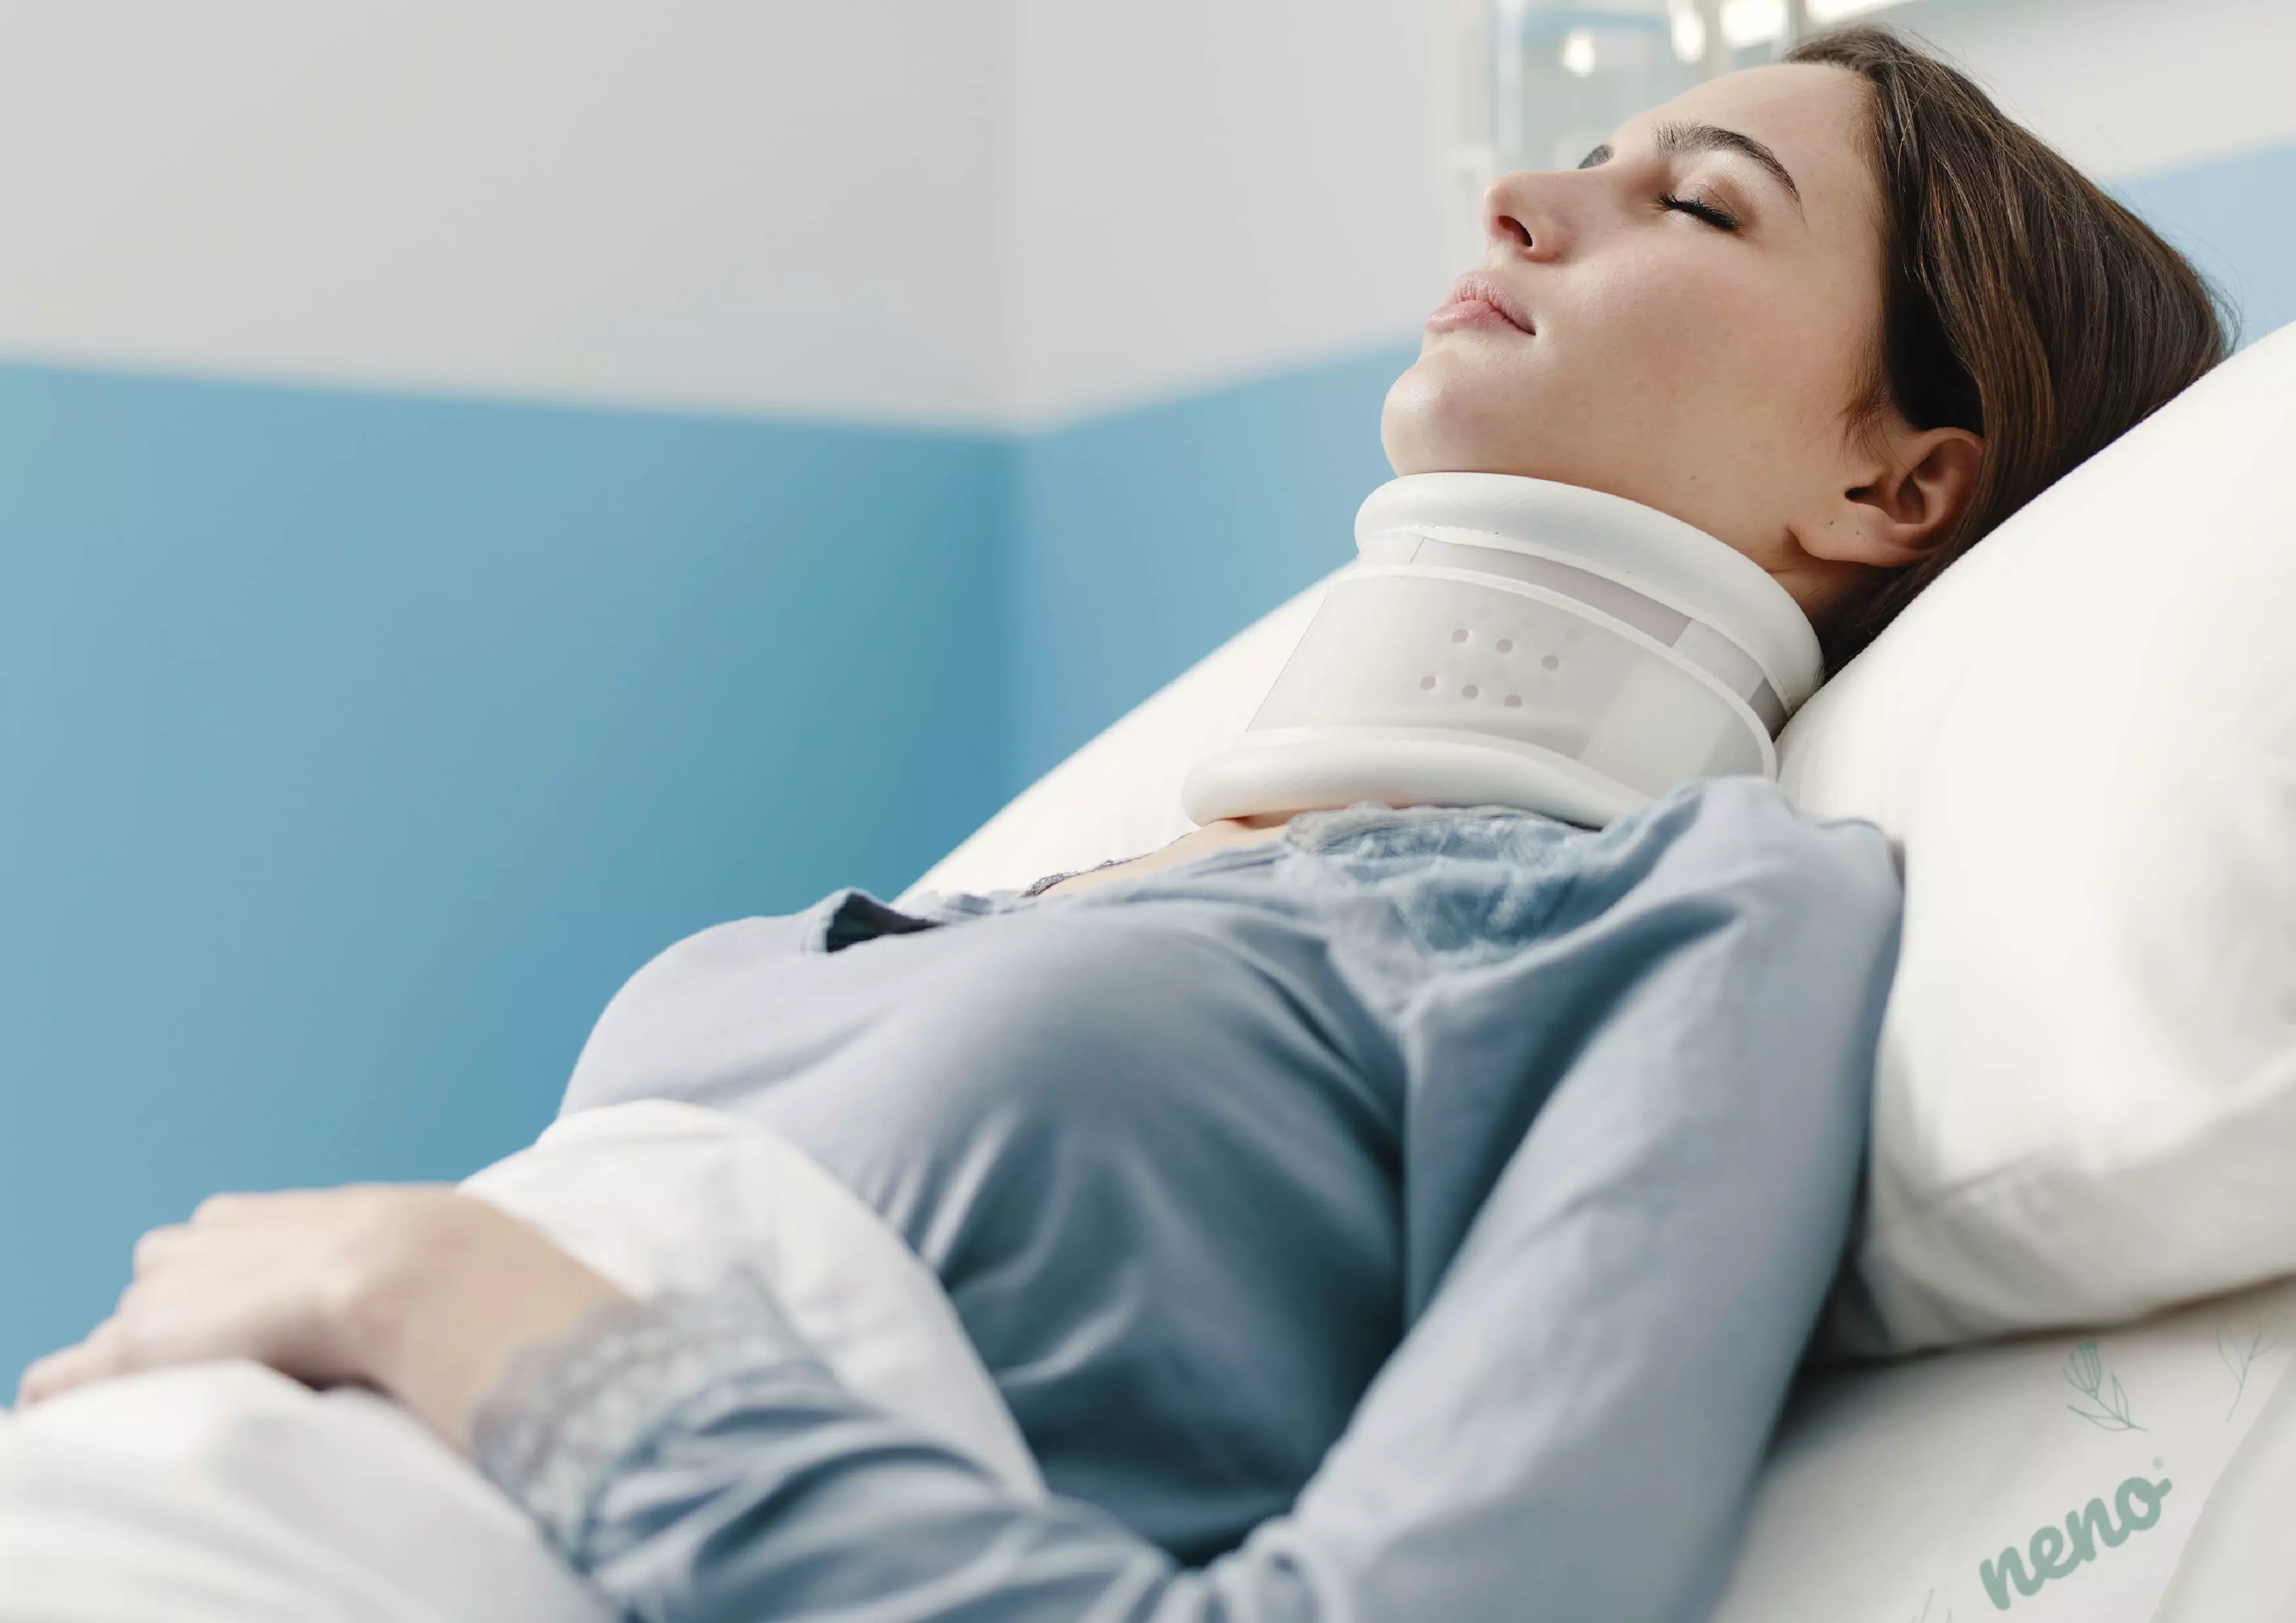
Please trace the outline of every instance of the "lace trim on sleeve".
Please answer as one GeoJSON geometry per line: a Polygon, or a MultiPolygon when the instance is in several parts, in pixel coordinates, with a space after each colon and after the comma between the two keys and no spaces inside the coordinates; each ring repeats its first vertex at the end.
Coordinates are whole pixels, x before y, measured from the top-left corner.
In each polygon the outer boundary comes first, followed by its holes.
{"type": "Polygon", "coordinates": [[[520,1348],[472,1412],[472,1453],[480,1469],[534,1518],[549,1538],[578,1564],[596,1497],[619,1464],[644,1445],[683,1403],[735,1374],[816,1358],[761,1283],[745,1273],[736,1273],[705,1294],[669,1294],[647,1301],[619,1301],[594,1309],[561,1334],[520,1348]]]}

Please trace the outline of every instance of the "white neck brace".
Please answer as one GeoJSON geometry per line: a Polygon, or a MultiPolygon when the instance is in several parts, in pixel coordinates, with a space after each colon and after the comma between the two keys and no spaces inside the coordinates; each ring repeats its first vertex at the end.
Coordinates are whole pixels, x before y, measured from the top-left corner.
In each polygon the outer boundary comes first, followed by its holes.
{"type": "Polygon", "coordinates": [[[1193,767],[1183,786],[1183,807],[1196,822],[1334,807],[1367,800],[1396,805],[1511,805],[1596,827],[1692,778],[1728,774],[1775,775],[1775,734],[1823,678],[1818,641],[1795,601],[1763,569],[1723,542],[1648,506],[1583,488],[1503,474],[1437,473],[1399,478],[1371,494],[1356,520],[1358,561],[1337,577],[1245,734],[1193,767]]]}

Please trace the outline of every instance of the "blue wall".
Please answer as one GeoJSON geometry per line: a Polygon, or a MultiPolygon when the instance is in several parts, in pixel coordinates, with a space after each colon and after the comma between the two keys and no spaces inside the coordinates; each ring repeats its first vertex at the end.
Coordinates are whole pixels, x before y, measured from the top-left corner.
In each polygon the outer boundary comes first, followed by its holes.
{"type": "Polygon", "coordinates": [[[1416,342],[1047,433],[1023,444],[1016,480],[1017,738],[1023,782],[1043,772],[1140,699],[1259,615],[1353,555],[1353,517],[1365,495],[1391,476],[1378,439],[1380,406],[1388,388],[1418,352],[1416,342]]]}
{"type": "Polygon", "coordinates": [[[119,1291],[132,1238],[216,1189],[460,1175],[528,1140],[547,1119],[590,1021],[619,981],[662,945],[711,921],[796,906],[842,881],[898,889],[1009,793],[1008,446],[988,440],[9,369],[0,370],[0,1376],[95,1322],[119,1291]]]}
{"type": "Polygon", "coordinates": [[[2197,262],[2231,298],[2241,314],[2243,338],[2250,342],[2296,319],[2296,146],[2287,145],[2143,178],[2115,188],[2119,195],[2197,262]]]}

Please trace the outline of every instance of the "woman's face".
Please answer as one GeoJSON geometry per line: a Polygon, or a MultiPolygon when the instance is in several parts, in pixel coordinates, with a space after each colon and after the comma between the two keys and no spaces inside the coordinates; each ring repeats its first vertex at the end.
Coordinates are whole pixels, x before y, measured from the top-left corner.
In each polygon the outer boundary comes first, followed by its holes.
{"type": "Polygon", "coordinates": [[[1816,619],[1873,570],[1914,562],[1973,485],[1977,441],[1956,430],[1917,434],[1900,420],[1875,430],[1859,419],[1882,316],[1882,204],[1867,154],[1868,90],[1860,77],[1828,65],[1777,65],[1724,76],[1628,123],[1575,170],[1503,176],[1485,197],[1486,256],[1428,322],[1421,357],[1388,394],[1382,434],[1396,471],[1479,471],[1529,475],[1607,491],[1653,506],[1718,537],[1767,567],[1816,619]]]}

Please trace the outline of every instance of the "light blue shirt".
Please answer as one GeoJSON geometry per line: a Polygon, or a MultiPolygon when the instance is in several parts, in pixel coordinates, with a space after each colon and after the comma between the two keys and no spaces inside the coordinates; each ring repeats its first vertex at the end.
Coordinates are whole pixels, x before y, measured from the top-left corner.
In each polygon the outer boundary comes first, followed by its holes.
{"type": "Polygon", "coordinates": [[[1841,1248],[1858,1167],[1876,1031],[1895,954],[1898,889],[1883,840],[1869,824],[1808,821],[1762,782],[1724,778],[1688,788],[1599,833],[1514,811],[1363,808],[1298,819],[1281,839],[1069,896],[949,898],[914,921],[848,892],[792,919],[743,921],[683,943],[636,978],[603,1018],[570,1086],[566,1108],[666,1096],[739,1111],[793,1138],[889,1220],[937,1273],[1045,1471],[1051,1504],[1016,1502],[976,1466],[849,1394],[753,1289],[658,1305],[576,1338],[481,1414],[480,1462],[630,1615],[672,1620],[998,1619],[1673,1620],[1698,1616],[1726,1569],[1744,1493],[1841,1248]]]}

